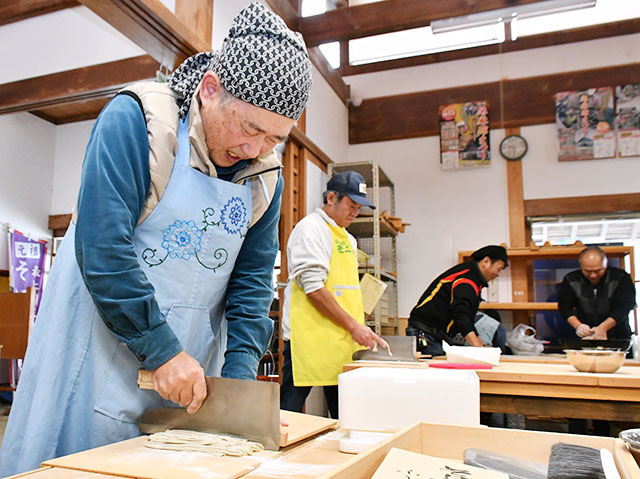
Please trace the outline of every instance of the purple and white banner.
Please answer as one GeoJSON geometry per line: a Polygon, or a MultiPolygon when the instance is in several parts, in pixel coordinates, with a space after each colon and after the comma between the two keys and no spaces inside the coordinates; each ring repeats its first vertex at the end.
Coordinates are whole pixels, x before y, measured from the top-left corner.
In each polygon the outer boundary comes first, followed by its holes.
{"type": "Polygon", "coordinates": [[[12,292],[21,293],[26,291],[28,287],[32,286],[36,288],[36,302],[35,309],[36,315],[38,310],[42,293],[46,257],[47,253],[47,242],[43,240],[35,239],[30,238],[19,231],[14,229],[10,233],[10,249],[9,253],[10,267],[10,287],[12,292]]]}

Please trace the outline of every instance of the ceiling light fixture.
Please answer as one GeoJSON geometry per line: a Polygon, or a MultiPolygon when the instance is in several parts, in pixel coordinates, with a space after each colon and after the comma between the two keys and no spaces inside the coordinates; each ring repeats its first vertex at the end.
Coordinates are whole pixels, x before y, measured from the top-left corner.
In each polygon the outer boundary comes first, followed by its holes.
{"type": "Polygon", "coordinates": [[[434,34],[487,25],[502,22],[508,22],[513,21],[516,17],[520,19],[546,15],[592,7],[596,5],[596,0],[548,0],[534,3],[467,15],[438,20],[431,22],[431,29],[434,34]]]}

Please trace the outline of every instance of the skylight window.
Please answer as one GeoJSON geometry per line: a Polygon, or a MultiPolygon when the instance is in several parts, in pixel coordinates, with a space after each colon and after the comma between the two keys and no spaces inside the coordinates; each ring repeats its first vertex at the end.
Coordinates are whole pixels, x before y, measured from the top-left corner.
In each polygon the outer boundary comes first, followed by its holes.
{"type": "Polygon", "coordinates": [[[640,17],[640,2],[633,0],[598,0],[594,7],[570,12],[565,12],[535,17],[518,19],[517,28],[517,35],[521,37],[557,31],[567,30],[577,28],[631,19],[640,17]]]}
{"type": "Polygon", "coordinates": [[[336,69],[340,67],[340,42],[332,42],[324,44],[318,46],[320,50],[332,68],[336,69]]]}
{"type": "MultiPolygon", "coordinates": [[[[357,39],[349,41],[349,57],[351,65],[359,65],[374,62],[481,46],[505,42],[504,24],[496,14],[495,22],[488,24],[434,34],[431,27],[418,28],[357,39]]],[[[640,0],[597,0],[596,5],[578,10],[534,16],[530,16],[529,9],[538,4],[526,4],[520,7],[523,15],[507,16],[511,22],[511,38],[515,40],[521,37],[631,19],[640,17],[640,0]]],[[[327,10],[327,0],[302,0],[302,16],[322,14],[327,10]]],[[[339,46],[324,46],[320,48],[332,53],[325,53],[330,64],[336,69],[339,65],[339,46]]],[[[537,3],[550,5],[573,3],[568,0],[547,1],[537,3]]],[[[457,19],[448,19],[439,23],[446,23],[457,19]]],[[[484,12],[484,16],[491,16],[491,12],[484,12]]]]}

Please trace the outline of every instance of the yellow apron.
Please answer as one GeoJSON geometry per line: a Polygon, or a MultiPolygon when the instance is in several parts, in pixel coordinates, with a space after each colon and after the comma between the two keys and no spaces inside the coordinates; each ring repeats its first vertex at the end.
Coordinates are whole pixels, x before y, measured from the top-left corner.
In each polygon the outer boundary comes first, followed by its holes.
{"type": "MultiPolygon", "coordinates": [[[[347,331],[319,312],[310,301],[302,289],[295,281],[291,285],[292,293],[290,307],[291,349],[294,386],[313,386],[336,385],[344,364],[351,362],[353,351],[364,349],[355,342],[347,331]]],[[[333,295],[339,305],[361,324],[364,324],[364,313],[359,281],[356,254],[343,227],[327,225],[331,229],[333,247],[328,275],[325,286],[333,295]]]]}

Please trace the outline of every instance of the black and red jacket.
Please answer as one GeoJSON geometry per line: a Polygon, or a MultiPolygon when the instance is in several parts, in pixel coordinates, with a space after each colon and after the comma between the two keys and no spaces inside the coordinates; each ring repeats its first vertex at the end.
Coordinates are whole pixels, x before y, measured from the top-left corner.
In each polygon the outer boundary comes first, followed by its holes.
{"type": "Polygon", "coordinates": [[[459,264],[446,271],[433,281],[422,295],[410,314],[409,325],[427,332],[439,340],[448,340],[460,332],[464,338],[469,332],[475,331],[473,324],[480,302],[480,292],[487,284],[475,261],[469,261],[459,264]]]}

